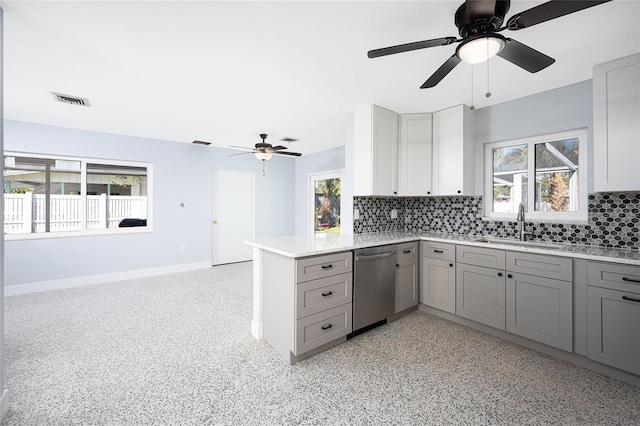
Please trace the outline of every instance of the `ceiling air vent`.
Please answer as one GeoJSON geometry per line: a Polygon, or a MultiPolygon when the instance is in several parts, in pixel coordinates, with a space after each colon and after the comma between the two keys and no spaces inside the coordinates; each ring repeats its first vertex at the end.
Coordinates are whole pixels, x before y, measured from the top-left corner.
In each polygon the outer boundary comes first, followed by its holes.
{"type": "Polygon", "coordinates": [[[62,94],[61,93],[51,92],[56,101],[69,104],[82,106],[89,107],[90,105],[88,99],[79,97],[62,94]]]}
{"type": "Polygon", "coordinates": [[[288,137],[284,137],[278,140],[280,141],[290,143],[298,141],[299,139],[288,137]]]}
{"type": "Polygon", "coordinates": [[[207,146],[212,144],[209,142],[198,140],[194,140],[192,143],[194,144],[207,146]]]}

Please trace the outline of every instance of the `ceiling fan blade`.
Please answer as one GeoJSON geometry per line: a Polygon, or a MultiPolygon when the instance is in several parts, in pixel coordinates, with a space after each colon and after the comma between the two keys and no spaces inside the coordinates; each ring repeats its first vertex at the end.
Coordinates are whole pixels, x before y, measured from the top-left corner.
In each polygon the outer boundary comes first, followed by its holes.
{"type": "Polygon", "coordinates": [[[227,156],[236,156],[250,154],[254,153],[252,152],[242,152],[240,153],[230,154],[227,156]]]}
{"type": "Polygon", "coordinates": [[[370,58],[374,58],[394,54],[406,52],[425,48],[448,45],[458,40],[454,37],[444,37],[442,38],[434,39],[398,45],[369,51],[367,55],[370,58]]]}
{"type": "Polygon", "coordinates": [[[510,62],[532,73],[535,73],[549,66],[555,62],[556,60],[528,46],[507,37],[505,47],[497,55],[510,62]]]}
{"type": "Polygon", "coordinates": [[[488,18],[493,16],[495,12],[496,0],[466,0],[466,5],[467,15],[470,20],[480,19],[484,18],[488,18]]]}
{"type": "Polygon", "coordinates": [[[272,151],[276,151],[288,149],[288,148],[284,146],[279,145],[271,148],[272,151]]]}
{"type": "Polygon", "coordinates": [[[454,54],[420,87],[421,89],[434,87],[457,65],[462,61],[454,54]]]}
{"type": "Polygon", "coordinates": [[[272,152],[272,154],[277,155],[295,156],[298,157],[302,155],[301,153],[291,152],[283,152],[277,151],[279,152],[272,152]]]}
{"type": "Polygon", "coordinates": [[[611,1],[612,0],[593,0],[589,1],[575,0],[553,0],[522,12],[511,17],[507,23],[507,28],[511,30],[517,30],[525,28],[585,9],[611,1]]]}
{"type": "Polygon", "coordinates": [[[243,147],[239,146],[231,145],[229,146],[237,149],[240,149],[252,151],[255,149],[253,148],[243,147]]]}

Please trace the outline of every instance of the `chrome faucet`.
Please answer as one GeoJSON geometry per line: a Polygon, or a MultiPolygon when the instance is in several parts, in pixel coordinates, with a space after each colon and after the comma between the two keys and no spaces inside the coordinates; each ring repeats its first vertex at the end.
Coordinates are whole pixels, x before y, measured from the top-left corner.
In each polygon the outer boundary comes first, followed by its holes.
{"type": "Polygon", "coordinates": [[[519,232],[521,241],[527,241],[528,237],[532,235],[532,232],[526,232],[525,217],[525,211],[524,204],[520,201],[518,208],[517,220],[519,223],[520,230],[519,232]]]}

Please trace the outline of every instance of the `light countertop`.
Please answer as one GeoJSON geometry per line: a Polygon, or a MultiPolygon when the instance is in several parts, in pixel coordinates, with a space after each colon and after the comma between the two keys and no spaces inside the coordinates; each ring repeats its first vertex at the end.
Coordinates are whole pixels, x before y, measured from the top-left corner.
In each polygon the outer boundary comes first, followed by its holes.
{"type": "Polygon", "coordinates": [[[586,259],[591,260],[604,261],[636,265],[640,265],[640,252],[636,250],[625,250],[583,245],[537,242],[525,243],[521,245],[514,240],[502,240],[490,237],[490,243],[475,241],[485,236],[475,235],[452,235],[437,233],[382,232],[366,234],[334,234],[294,235],[259,239],[244,242],[254,247],[288,257],[297,258],[357,249],[374,246],[407,242],[419,240],[434,241],[508,250],[586,259]]]}

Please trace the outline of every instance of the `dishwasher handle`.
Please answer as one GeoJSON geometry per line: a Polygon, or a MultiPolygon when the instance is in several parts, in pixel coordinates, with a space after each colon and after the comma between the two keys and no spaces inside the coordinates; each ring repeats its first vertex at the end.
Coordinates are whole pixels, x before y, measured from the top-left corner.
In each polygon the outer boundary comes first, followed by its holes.
{"type": "Polygon", "coordinates": [[[371,260],[384,258],[389,257],[396,254],[395,250],[390,252],[382,253],[381,254],[367,255],[360,255],[356,256],[356,260],[371,260]]]}

